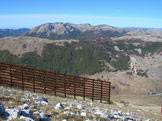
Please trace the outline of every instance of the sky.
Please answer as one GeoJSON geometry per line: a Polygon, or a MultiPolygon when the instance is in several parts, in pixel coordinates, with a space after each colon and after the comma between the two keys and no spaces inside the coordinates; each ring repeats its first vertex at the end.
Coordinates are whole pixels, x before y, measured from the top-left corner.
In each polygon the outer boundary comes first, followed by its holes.
{"type": "Polygon", "coordinates": [[[64,22],[80,24],[85,23],[89,23],[93,25],[106,24],[118,27],[137,27],[158,28],[162,28],[162,0],[0,0],[0,28],[31,28],[38,25],[45,23],[64,22]]]}

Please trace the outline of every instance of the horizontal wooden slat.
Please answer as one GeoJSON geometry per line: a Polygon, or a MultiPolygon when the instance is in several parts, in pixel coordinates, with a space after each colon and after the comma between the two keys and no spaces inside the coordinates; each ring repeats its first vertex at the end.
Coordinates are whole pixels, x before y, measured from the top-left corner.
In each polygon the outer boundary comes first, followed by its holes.
{"type": "Polygon", "coordinates": [[[89,98],[93,100],[110,101],[110,87],[111,83],[107,81],[91,79],[89,78],[82,77],[70,75],[60,74],[62,73],[51,72],[24,66],[9,64],[2,62],[0,62],[0,84],[4,84],[9,86],[13,86],[23,88],[29,90],[35,90],[36,92],[40,92],[44,93],[45,92],[50,94],[54,94],[54,92],[61,96],[65,96],[65,94],[76,96],[79,96],[89,98]]]}

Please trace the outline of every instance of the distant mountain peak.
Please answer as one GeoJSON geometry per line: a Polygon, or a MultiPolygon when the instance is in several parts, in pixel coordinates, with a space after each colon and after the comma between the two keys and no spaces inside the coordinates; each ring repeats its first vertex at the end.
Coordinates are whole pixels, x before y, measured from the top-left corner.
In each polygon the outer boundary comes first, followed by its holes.
{"type": "Polygon", "coordinates": [[[107,25],[94,25],[96,26],[89,24],[75,24],[59,22],[55,22],[57,23],[48,23],[40,25],[35,27],[25,34],[27,36],[31,36],[44,38],[53,39],[70,39],[87,40],[95,40],[103,38],[104,39],[108,39],[115,36],[116,37],[123,35],[124,30],[107,25]]]}
{"type": "Polygon", "coordinates": [[[82,24],[65,23],[61,22],[57,22],[55,23],[45,23],[35,27],[32,29],[28,29],[24,28],[20,29],[0,29],[0,38],[3,37],[14,36],[12,37],[23,36],[36,37],[49,39],[54,40],[72,40],[70,39],[77,40],[86,41],[105,40],[124,40],[139,39],[145,41],[162,41],[162,29],[154,28],[139,28],[135,27],[123,28],[119,28],[112,26],[104,24],[98,25],[92,25],[88,23],[82,24]]]}

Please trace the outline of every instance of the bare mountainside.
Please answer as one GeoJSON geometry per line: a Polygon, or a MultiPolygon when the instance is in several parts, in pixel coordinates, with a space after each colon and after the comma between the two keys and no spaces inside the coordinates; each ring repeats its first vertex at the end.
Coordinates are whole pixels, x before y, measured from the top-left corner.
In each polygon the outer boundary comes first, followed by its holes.
{"type": "Polygon", "coordinates": [[[0,39],[0,50],[7,50],[11,53],[18,56],[23,56],[21,55],[26,53],[33,52],[37,52],[35,53],[41,56],[43,51],[43,49],[46,44],[51,44],[49,43],[53,44],[51,43],[61,46],[63,46],[64,41],[65,42],[69,43],[73,41],[77,41],[75,40],[67,40],[69,41],[65,40],[59,41],[58,40],[52,41],[53,40],[44,39],[33,37],[7,37],[0,39]]]}
{"type": "Polygon", "coordinates": [[[111,37],[117,37],[121,36],[126,32],[124,31],[126,30],[113,27],[107,25],[103,25],[93,26],[89,24],[78,24],[62,23],[46,23],[48,24],[43,24],[39,26],[35,27],[25,34],[26,36],[30,36],[46,38],[51,39],[69,39],[86,40],[90,40],[105,39],[109,39],[111,37]]]}
{"type": "Polygon", "coordinates": [[[159,29],[136,29],[131,31],[130,31],[125,34],[124,35],[120,37],[112,38],[114,40],[121,40],[125,39],[123,40],[137,39],[145,41],[153,41],[151,42],[156,41],[154,42],[158,41],[161,42],[162,40],[162,31],[159,29]]]}
{"type": "Polygon", "coordinates": [[[45,38],[52,39],[60,39],[58,40],[64,39],[68,39],[87,40],[92,40],[90,41],[99,40],[106,40],[108,39],[114,40],[128,39],[126,40],[137,39],[147,41],[161,41],[162,37],[162,31],[161,29],[157,29],[137,28],[120,28],[114,27],[107,25],[96,25],[96,26],[88,24],[80,24],[62,23],[46,23],[48,24],[43,24],[39,26],[35,27],[25,34],[25,36],[29,36],[45,38]]]}
{"type": "Polygon", "coordinates": [[[144,41],[162,41],[162,29],[146,28],[120,28],[107,25],[103,24],[103,25],[80,24],[76,24],[68,23],[56,22],[58,23],[48,23],[44,24],[34,27],[31,29],[21,28],[23,29],[0,29],[0,38],[5,37],[11,36],[15,37],[20,36],[27,36],[44,38],[53,40],[57,40],[68,39],[66,40],[72,39],[86,41],[86,40],[90,41],[101,40],[127,40],[138,39],[144,41]]]}
{"type": "Polygon", "coordinates": [[[44,39],[36,37],[8,37],[0,39],[0,61],[3,61],[16,64],[22,64],[34,67],[63,73],[67,73],[75,75],[79,75],[88,76],[94,78],[98,78],[106,80],[110,80],[112,82],[113,92],[115,94],[146,94],[155,93],[159,94],[162,92],[161,88],[162,84],[161,78],[162,66],[162,57],[161,53],[162,49],[162,42],[145,42],[137,40],[133,40],[111,41],[107,40],[101,41],[89,41],[67,40],[52,40],[44,39]]]}

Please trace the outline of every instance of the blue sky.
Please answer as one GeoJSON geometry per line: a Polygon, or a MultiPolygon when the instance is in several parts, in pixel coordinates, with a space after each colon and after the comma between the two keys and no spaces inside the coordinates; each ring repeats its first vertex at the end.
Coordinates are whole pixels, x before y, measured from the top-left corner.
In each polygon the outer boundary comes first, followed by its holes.
{"type": "Polygon", "coordinates": [[[158,28],[162,28],[162,0],[5,0],[1,0],[0,5],[0,28],[15,28],[28,27],[28,28],[44,23],[59,22],[82,23],[90,23],[95,25],[98,24],[106,24],[119,27],[145,27],[158,28]]]}

